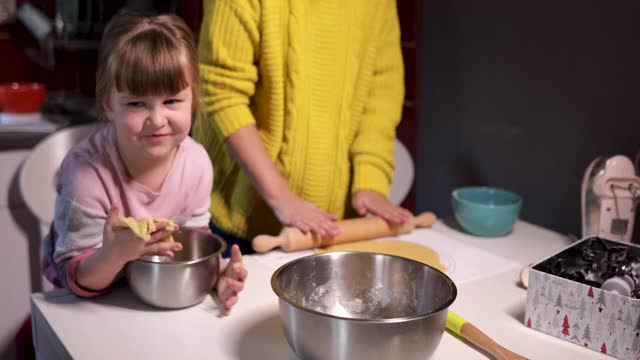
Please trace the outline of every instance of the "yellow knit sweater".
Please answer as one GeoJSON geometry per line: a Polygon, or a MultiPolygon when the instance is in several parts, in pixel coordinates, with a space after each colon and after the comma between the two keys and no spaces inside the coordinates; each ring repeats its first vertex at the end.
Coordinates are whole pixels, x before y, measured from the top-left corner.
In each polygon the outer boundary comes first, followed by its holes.
{"type": "Polygon", "coordinates": [[[268,152],[294,192],[328,212],[343,217],[351,211],[350,194],[361,189],[372,189],[388,195],[394,165],[393,156],[395,129],[400,119],[404,92],[399,23],[394,0],[204,0],[204,14],[198,51],[200,61],[202,101],[206,115],[194,123],[193,137],[207,148],[214,166],[215,176],[211,209],[213,221],[219,228],[248,240],[261,233],[277,234],[282,226],[229,154],[224,140],[240,128],[254,123],[268,152]]]}

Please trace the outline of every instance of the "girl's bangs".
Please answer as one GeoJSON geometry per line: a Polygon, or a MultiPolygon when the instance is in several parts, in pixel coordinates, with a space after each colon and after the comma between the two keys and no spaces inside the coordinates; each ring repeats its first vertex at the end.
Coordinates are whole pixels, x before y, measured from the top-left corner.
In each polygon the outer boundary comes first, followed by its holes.
{"type": "Polygon", "coordinates": [[[162,32],[151,29],[137,34],[124,44],[121,54],[117,58],[112,69],[115,73],[115,87],[118,92],[128,92],[134,96],[171,95],[176,94],[189,86],[187,70],[187,61],[181,50],[175,47],[162,32]]]}

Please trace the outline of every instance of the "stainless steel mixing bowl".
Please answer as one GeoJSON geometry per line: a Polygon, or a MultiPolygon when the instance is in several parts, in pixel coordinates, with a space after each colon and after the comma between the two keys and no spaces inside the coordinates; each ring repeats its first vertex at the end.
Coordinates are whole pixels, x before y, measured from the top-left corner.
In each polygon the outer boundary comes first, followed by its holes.
{"type": "Polygon", "coordinates": [[[125,274],[134,293],[147,304],[163,308],[184,308],[200,303],[211,290],[217,279],[219,270],[219,257],[226,247],[226,243],[218,236],[208,232],[192,229],[182,229],[173,233],[174,241],[179,242],[183,245],[183,250],[174,252],[174,258],[162,256],[146,256],[128,263],[125,268],[125,274]]]}
{"type": "Polygon", "coordinates": [[[457,288],[450,278],[440,271],[416,261],[396,256],[359,252],[337,252],[309,256],[294,260],[277,269],[270,280],[272,288],[279,298],[280,315],[287,339],[294,352],[302,359],[426,359],[433,354],[444,332],[448,308],[456,298],[457,288]]]}

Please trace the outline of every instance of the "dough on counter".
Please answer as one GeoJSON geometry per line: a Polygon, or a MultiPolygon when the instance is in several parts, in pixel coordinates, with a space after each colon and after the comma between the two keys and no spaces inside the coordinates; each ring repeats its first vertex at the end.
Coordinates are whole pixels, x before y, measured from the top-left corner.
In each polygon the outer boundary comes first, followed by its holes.
{"type": "MultiPolygon", "coordinates": [[[[133,231],[135,235],[146,241],[149,241],[152,233],[156,230],[156,222],[167,223],[166,230],[172,231],[177,228],[176,224],[172,220],[168,219],[159,217],[153,218],[144,218],[137,220],[131,217],[120,217],[119,220],[119,225],[123,227],[127,227],[133,231]]],[[[164,239],[162,241],[174,242],[173,236],[169,235],[164,239]]]]}
{"type": "Polygon", "coordinates": [[[446,271],[446,266],[441,263],[439,254],[432,249],[416,243],[406,241],[389,239],[384,240],[366,241],[353,242],[338,244],[322,248],[316,250],[316,253],[321,253],[343,251],[351,251],[368,252],[400,256],[415,260],[433,267],[441,271],[446,271]]]}

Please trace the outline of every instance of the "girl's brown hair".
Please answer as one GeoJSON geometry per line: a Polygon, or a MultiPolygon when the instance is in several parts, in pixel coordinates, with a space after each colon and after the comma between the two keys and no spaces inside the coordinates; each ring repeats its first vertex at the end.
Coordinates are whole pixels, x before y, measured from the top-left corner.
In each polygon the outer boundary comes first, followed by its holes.
{"type": "Polygon", "coordinates": [[[96,80],[96,104],[103,115],[104,107],[112,91],[129,91],[133,96],[166,95],[176,94],[190,85],[193,96],[193,112],[195,113],[199,102],[198,69],[195,41],[191,31],[181,18],[172,14],[150,15],[119,14],[113,17],[105,29],[99,51],[96,80]]]}

